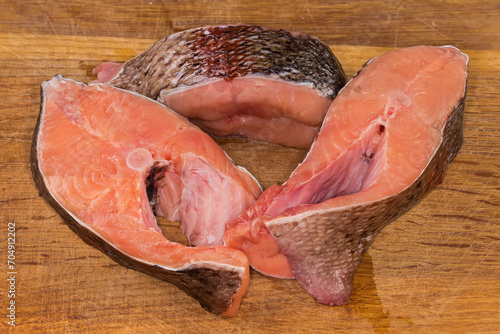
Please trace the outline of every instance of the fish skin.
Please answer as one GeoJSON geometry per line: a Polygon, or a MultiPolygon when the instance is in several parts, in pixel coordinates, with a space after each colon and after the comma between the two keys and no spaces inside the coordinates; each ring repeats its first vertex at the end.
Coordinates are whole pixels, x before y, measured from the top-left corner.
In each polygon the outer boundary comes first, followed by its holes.
{"type": "MultiPolygon", "coordinates": [[[[59,214],[69,227],[73,231],[86,243],[98,249],[117,263],[125,267],[133,269],[173,284],[190,296],[197,300],[204,309],[217,315],[234,316],[238,313],[240,303],[249,283],[249,270],[247,260],[243,253],[236,250],[229,250],[223,246],[208,247],[204,246],[195,248],[208,252],[222,252],[231,253],[236,262],[242,262],[240,267],[209,261],[197,261],[177,270],[171,270],[154,263],[149,263],[128,255],[116,248],[94,231],[77,220],[74,215],[69,213],[52,195],[43,177],[38,157],[38,141],[42,118],[44,112],[46,96],[42,84],[41,95],[40,112],[35,126],[30,154],[30,163],[33,180],[40,196],[59,214]]],[[[54,78],[61,79],[59,75],[54,78]]]]}
{"type": "Polygon", "coordinates": [[[340,64],[328,47],[316,38],[300,33],[293,34],[282,29],[270,29],[249,25],[231,25],[227,26],[213,26],[197,28],[179,32],[159,40],[147,50],[136,57],[126,62],[120,72],[108,83],[120,88],[134,91],[140,94],[156,99],[162,90],[196,85],[212,78],[221,78],[229,80],[251,74],[272,75],[286,81],[309,84],[320,91],[324,96],[333,99],[346,82],[346,77],[340,64]]]}

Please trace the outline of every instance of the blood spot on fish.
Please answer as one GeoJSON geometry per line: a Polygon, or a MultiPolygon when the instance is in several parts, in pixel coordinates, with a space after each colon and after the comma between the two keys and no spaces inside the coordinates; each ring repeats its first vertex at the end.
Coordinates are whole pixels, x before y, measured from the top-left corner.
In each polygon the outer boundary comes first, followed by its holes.
{"type": "Polygon", "coordinates": [[[362,155],[363,158],[365,163],[369,164],[373,158],[374,156],[374,152],[369,153],[365,152],[362,155]]]}
{"type": "Polygon", "coordinates": [[[164,178],[166,170],[168,166],[164,165],[160,166],[160,162],[156,161],[151,168],[145,182],[147,195],[149,202],[153,209],[153,213],[155,213],[155,206],[157,202],[157,198],[158,182],[164,178]]]}
{"type": "Polygon", "coordinates": [[[146,180],[145,185],[146,183],[146,190],[149,202],[153,209],[153,213],[155,211],[155,207],[157,194],[157,189],[154,185],[155,172],[157,164],[156,162],[151,168],[146,180]]]}
{"type": "Polygon", "coordinates": [[[385,129],[385,126],[383,125],[379,125],[379,128],[377,133],[380,135],[383,133],[384,133],[385,129]]]}

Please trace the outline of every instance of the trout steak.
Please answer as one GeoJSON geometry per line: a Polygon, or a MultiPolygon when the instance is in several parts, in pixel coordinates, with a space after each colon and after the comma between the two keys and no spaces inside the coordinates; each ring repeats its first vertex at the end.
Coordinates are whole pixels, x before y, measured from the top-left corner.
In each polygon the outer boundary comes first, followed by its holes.
{"type": "Polygon", "coordinates": [[[162,105],[143,96],[103,84],[87,85],[58,76],[42,84],[41,109],[34,135],[31,156],[31,164],[35,183],[40,193],[83,240],[99,249],[118,263],[172,283],[199,301],[204,308],[216,314],[235,316],[249,280],[247,259],[243,253],[220,245],[225,223],[237,215],[256,200],[261,190],[255,179],[244,169],[235,165],[209,136],[186,120],[162,105]],[[191,243],[202,246],[189,247],[166,240],[156,222],[151,205],[156,205],[157,212],[174,221],[181,220],[181,227],[191,243]]]}
{"type": "Polygon", "coordinates": [[[294,277],[308,293],[322,303],[337,305],[346,302],[352,289],[354,275],[363,256],[382,228],[407,211],[442,181],[445,171],[462,145],[462,125],[466,87],[468,57],[452,46],[437,47],[419,46],[390,52],[372,59],[361,70],[340,92],[330,107],[318,135],[306,157],[284,184],[269,187],[254,204],[226,227],[225,245],[243,250],[248,256],[251,266],[266,275],[287,278],[294,277]]]}
{"type": "Polygon", "coordinates": [[[204,130],[215,135],[238,135],[299,148],[308,148],[315,137],[331,101],[346,82],[346,77],[340,64],[327,45],[317,39],[302,33],[292,33],[279,29],[269,29],[248,25],[229,25],[197,28],[179,32],[157,41],[146,51],[123,64],[103,63],[94,70],[99,82],[106,82],[117,87],[133,91],[158,100],[190,120],[204,130]]]}

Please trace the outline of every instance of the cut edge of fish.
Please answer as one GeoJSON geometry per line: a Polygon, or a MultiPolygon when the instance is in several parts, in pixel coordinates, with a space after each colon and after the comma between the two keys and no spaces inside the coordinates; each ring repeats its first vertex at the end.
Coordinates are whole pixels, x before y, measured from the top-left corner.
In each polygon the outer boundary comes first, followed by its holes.
{"type": "MultiPolygon", "coordinates": [[[[40,109],[35,126],[30,154],[30,161],[32,176],[39,194],[61,217],[73,232],[79,236],[85,243],[96,248],[116,262],[124,267],[138,271],[173,284],[188,295],[197,300],[204,309],[214,314],[230,316],[235,316],[239,308],[240,300],[236,301],[235,297],[242,286],[245,268],[238,267],[211,261],[203,261],[186,264],[180,267],[168,267],[144,261],[128,255],[124,253],[102,238],[99,234],[68,211],[57,201],[51,191],[47,187],[44,180],[44,175],[39,165],[38,156],[38,146],[46,99],[44,86],[49,80],[41,84],[41,96],[40,109]],[[191,287],[187,284],[190,280],[199,284],[197,288],[191,287]],[[238,308],[231,310],[233,302],[238,302],[238,308]]],[[[86,85],[58,74],[52,79],[60,79],[73,81],[76,83],[86,85]]]]}

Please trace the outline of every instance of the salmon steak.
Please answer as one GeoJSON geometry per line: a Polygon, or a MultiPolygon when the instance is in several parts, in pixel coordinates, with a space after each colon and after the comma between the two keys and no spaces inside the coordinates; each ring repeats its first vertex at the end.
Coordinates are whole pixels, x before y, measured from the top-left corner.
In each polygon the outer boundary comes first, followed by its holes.
{"type": "Polygon", "coordinates": [[[225,245],[243,250],[247,255],[252,267],[264,274],[286,278],[294,277],[307,292],[321,303],[339,305],[347,301],[352,289],[354,275],[363,256],[381,229],[407,211],[442,181],[445,171],[456,155],[463,141],[462,126],[466,89],[468,57],[453,47],[418,46],[389,52],[370,60],[339,93],[329,109],[319,133],[306,157],[285,183],[269,187],[254,204],[226,227],[225,245]]]}
{"type": "Polygon", "coordinates": [[[235,165],[232,161],[208,135],[185,119],[159,103],[140,95],[102,84],[88,85],[57,76],[43,83],[41,109],[34,135],[31,157],[32,172],[39,192],[83,240],[99,249],[118,263],[172,283],[199,301],[203,307],[214,313],[232,316],[236,314],[249,280],[248,262],[244,253],[221,245],[226,222],[233,220],[257,199],[261,192],[259,184],[246,170],[235,165]],[[172,221],[180,221],[182,230],[192,247],[170,241],[164,237],[156,221],[154,211],[172,221]]]}
{"type": "Polygon", "coordinates": [[[278,29],[270,29],[247,25],[201,27],[176,33],[158,41],[141,54],[123,64],[108,62],[100,65],[94,69],[98,82],[106,82],[117,87],[133,91],[159,101],[185,117],[209,133],[220,136],[239,135],[297,148],[308,149],[315,136],[332,100],[347,81],[342,67],[328,46],[317,39],[302,33],[292,33],[278,29]]]}

